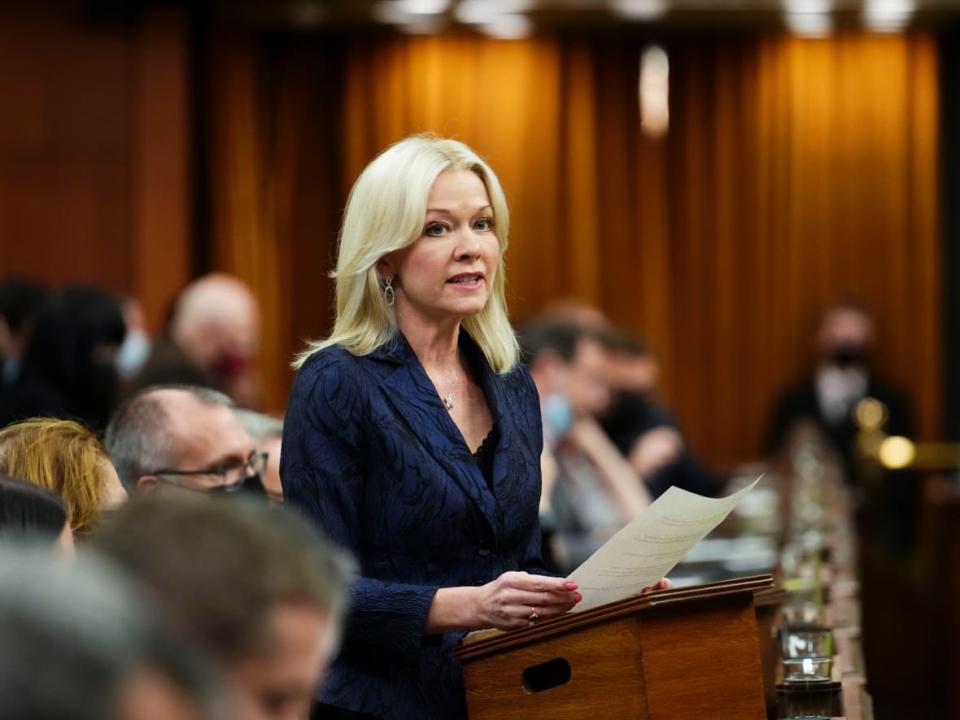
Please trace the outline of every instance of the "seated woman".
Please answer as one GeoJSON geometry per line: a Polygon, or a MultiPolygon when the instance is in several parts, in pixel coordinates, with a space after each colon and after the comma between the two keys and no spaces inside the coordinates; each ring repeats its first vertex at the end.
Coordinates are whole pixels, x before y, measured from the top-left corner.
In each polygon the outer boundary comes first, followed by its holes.
{"type": "Polygon", "coordinates": [[[127,496],[107,453],[93,433],[76,422],[46,418],[35,418],[14,424],[0,430],[0,472],[29,481],[55,493],[64,500],[72,532],[81,536],[93,529],[100,513],[125,501],[127,496]]]}
{"type": "Polygon", "coordinates": [[[67,520],[67,511],[61,499],[53,493],[37,485],[4,475],[0,474],[0,542],[7,540],[47,540],[55,543],[65,552],[70,553],[73,549],[73,535],[67,520]]]}

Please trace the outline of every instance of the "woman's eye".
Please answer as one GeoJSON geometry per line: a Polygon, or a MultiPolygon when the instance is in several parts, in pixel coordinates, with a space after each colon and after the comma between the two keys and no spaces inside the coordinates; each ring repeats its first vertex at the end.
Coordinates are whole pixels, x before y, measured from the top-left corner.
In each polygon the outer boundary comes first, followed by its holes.
{"type": "Polygon", "coordinates": [[[447,230],[445,225],[437,223],[427,225],[424,231],[424,235],[435,236],[440,236],[447,230]]]}
{"type": "Polygon", "coordinates": [[[474,227],[476,230],[485,231],[491,230],[493,227],[493,219],[485,217],[479,219],[474,223],[474,227]]]}

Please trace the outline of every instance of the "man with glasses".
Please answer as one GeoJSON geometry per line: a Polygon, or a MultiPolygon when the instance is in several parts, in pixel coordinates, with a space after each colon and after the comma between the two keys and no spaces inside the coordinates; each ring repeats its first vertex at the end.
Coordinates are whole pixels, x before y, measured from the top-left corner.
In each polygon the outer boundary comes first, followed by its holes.
{"type": "Polygon", "coordinates": [[[283,427],[283,420],[273,416],[246,409],[239,409],[236,414],[256,445],[257,449],[267,454],[267,463],[261,477],[269,502],[276,505],[284,502],[282,486],[279,469],[281,451],[283,427]]]}
{"type": "Polygon", "coordinates": [[[105,444],[122,482],[130,495],[168,485],[206,493],[263,492],[262,477],[267,461],[266,453],[256,451],[253,442],[236,415],[234,403],[229,397],[215,390],[193,386],[158,386],[144,390],[130,398],[116,411],[106,431],[105,444]]]}

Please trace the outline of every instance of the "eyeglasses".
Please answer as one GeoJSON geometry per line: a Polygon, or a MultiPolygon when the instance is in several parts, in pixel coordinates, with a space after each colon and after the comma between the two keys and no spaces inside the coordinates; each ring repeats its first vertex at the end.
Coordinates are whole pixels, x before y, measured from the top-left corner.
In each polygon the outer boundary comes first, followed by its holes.
{"type": "Polygon", "coordinates": [[[255,451],[250,454],[246,460],[232,462],[219,467],[193,470],[162,469],[149,473],[163,480],[167,477],[218,476],[222,478],[222,483],[217,485],[199,488],[176,482],[174,484],[189,489],[205,491],[214,490],[228,492],[238,492],[244,488],[244,481],[254,476],[262,477],[267,463],[268,453],[255,451]]]}

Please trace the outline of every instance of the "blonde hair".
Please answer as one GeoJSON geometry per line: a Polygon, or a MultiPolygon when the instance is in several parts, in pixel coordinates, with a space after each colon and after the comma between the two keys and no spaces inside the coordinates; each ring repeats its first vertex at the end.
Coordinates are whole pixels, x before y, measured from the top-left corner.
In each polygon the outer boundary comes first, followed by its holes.
{"type": "Polygon", "coordinates": [[[91,431],[76,422],[49,418],[34,418],[10,425],[0,430],[0,472],[25,480],[54,492],[61,497],[66,507],[71,528],[77,534],[89,532],[93,527],[105,501],[106,487],[103,468],[110,460],[104,448],[91,431]]]}
{"type": "Polygon", "coordinates": [[[493,210],[495,234],[499,242],[498,266],[489,298],[482,312],[464,319],[463,327],[481,349],[491,367],[498,373],[506,373],[516,364],[518,356],[517,340],[509,321],[506,308],[504,254],[508,244],[509,216],[504,192],[493,170],[471,149],[459,141],[428,135],[414,135],[392,145],[370,163],[359,176],[350,193],[340,234],[337,267],[331,275],[336,281],[336,318],[332,333],[327,339],[311,342],[292,364],[298,369],[314,352],[337,344],[355,355],[366,355],[388,342],[397,332],[396,316],[382,295],[377,265],[386,255],[412,244],[422,235],[429,193],[438,176],[448,170],[470,170],[483,181],[493,210]]]}

